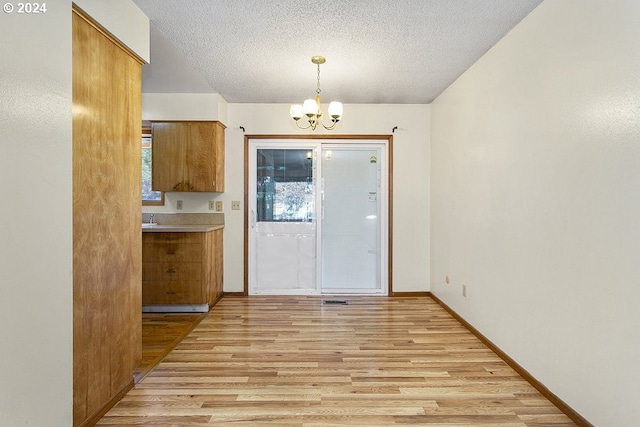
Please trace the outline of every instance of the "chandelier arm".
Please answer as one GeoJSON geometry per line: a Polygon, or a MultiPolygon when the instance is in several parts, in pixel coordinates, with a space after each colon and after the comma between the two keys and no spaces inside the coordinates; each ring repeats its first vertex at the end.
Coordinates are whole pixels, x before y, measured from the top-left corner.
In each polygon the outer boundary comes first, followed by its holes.
{"type": "Polygon", "coordinates": [[[316,129],[318,124],[321,124],[326,130],[330,130],[334,129],[337,124],[341,119],[331,118],[331,125],[326,125],[322,119],[321,115],[315,115],[307,118],[308,122],[308,126],[300,126],[300,121],[298,120],[295,121],[296,125],[301,129],[307,129],[311,128],[312,130],[316,129]]]}
{"type": "Polygon", "coordinates": [[[333,123],[329,126],[325,125],[324,122],[322,122],[322,126],[327,130],[333,130],[335,127],[337,123],[337,121],[333,121],[332,119],[333,123]]]}
{"type": "Polygon", "coordinates": [[[295,122],[298,127],[298,128],[303,129],[309,129],[311,126],[311,124],[310,121],[308,126],[300,126],[300,124],[299,120],[295,120],[295,122]]]}

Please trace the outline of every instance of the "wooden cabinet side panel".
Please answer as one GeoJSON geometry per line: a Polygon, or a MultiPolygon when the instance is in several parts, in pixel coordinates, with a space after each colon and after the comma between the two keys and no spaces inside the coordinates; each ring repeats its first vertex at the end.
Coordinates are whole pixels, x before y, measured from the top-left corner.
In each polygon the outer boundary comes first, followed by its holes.
{"type": "Polygon", "coordinates": [[[214,283],[215,273],[214,244],[215,245],[214,231],[206,232],[205,249],[202,254],[203,258],[203,266],[204,278],[202,288],[203,286],[203,294],[206,302],[211,303],[214,298],[215,287],[214,283]]]}
{"type": "Polygon", "coordinates": [[[223,253],[223,230],[219,229],[214,231],[214,258],[215,262],[214,269],[214,284],[215,292],[214,298],[216,299],[222,295],[223,291],[224,264],[223,253]]]}
{"type": "Polygon", "coordinates": [[[139,133],[141,114],[141,65],[83,19],[74,13],[73,18],[73,275],[74,382],[73,413],[75,427],[93,417],[130,384],[135,365],[141,357],[141,204],[141,155],[139,133]]]}
{"type": "Polygon", "coordinates": [[[223,124],[219,122],[216,122],[214,149],[215,173],[215,183],[213,191],[220,192],[224,192],[225,186],[225,128],[223,124]]]}
{"type": "Polygon", "coordinates": [[[152,189],[155,191],[186,191],[184,173],[187,149],[187,142],[189,131],[188,123],[179,122],[159,123],[152,123],[152,189]]]}

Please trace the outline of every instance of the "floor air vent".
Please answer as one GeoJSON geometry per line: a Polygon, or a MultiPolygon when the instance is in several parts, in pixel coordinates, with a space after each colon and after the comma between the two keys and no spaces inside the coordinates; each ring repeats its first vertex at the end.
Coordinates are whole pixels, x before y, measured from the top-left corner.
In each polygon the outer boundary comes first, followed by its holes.
{"type": "Polygon", "coordinates": [[[349,301],[345,300],[323,300],[323,304],[332,305],[347,305],[349,301]]]}

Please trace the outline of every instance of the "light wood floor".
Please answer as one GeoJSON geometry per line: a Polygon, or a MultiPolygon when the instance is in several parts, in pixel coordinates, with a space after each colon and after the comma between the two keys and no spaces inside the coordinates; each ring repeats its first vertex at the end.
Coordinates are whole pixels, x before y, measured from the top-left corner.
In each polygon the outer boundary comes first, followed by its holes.
{"type": "Polygon", "coordinates": [[[322,297],[225,297],[163,361],[100,420],[99,425],[194,426],[326,426],[349,425],[371,426],[394,425],[497,426],[575,426],[569,419],[430,298],[351,297],[348,305],[322,304],[322,297]]]}
{"type": "Polygon", "coordinates": [[[181,342],[184,338],[205,315],[201,313],[142,313],[142,359],[140,364],[134,372],[134,378],[136,383],[146,376],[175,346],[181,342]]]}

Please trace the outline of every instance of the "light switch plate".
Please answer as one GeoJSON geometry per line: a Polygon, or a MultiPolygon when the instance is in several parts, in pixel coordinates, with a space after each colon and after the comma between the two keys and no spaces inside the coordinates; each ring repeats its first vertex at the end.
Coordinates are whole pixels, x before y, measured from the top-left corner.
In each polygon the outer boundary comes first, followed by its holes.
{"type": "Polygon", "coordinates": [[[221,201],[215,201],[215,211],[218,212],[222,212],[223,210],[223,202],[221,201]]]}

